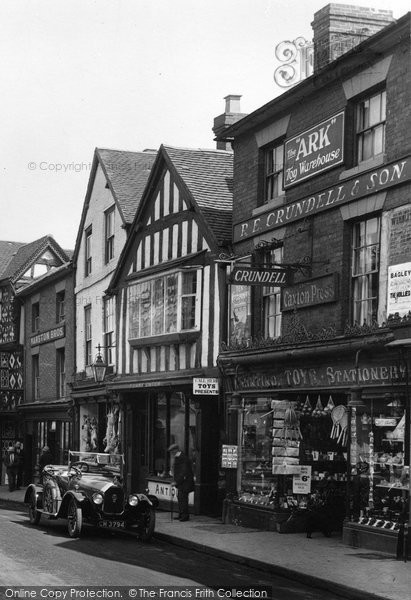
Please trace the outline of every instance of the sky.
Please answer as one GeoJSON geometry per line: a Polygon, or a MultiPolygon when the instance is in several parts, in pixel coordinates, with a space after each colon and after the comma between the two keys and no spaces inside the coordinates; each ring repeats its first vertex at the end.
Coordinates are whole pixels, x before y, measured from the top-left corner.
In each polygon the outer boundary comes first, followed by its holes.
{"type": "MultiPolygon", "coordinates": [[[[158,149],[162,143],[186,147],[214,148],[212,128],[214,118],[225,111],[224,97],[229,94],[241,94],[241,112],[249,113],[285,91],[274,82],[274,71],[280,64],[275,56],[275,48],[281,42],[301,37],[312,39],[311,23],[314,13],[327,4],[326,0],[1,0],[0,5],[0,80],[2,84],[0,103],[0,240],[29,242],[50,233],[64,249],[74,249],[95,147],[139,151],[147,148],[158,149]]],[[[409,1],[345,0],[341,3],[393,10],[395,19],[409,11],[409,1]]]]}

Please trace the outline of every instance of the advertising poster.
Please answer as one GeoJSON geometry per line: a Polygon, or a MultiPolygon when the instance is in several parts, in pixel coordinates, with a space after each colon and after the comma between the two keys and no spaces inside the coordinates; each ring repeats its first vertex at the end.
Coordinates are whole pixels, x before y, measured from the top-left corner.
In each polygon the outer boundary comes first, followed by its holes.
{"type": "Polygon", "coordinates": [[[230,327],[229,335],[230,343],[240,342],[241,340],[249,338],[251,335],[251,308],[250,310],[251,294],[250,287],[246,286],[231,285],[231,298],[230,321],[229,327],[230,327]]]}
{"type": "Polygon", "coordinates": [[[400,317],[406,315],[411,309],[411,262],[390,266],[388,267],[388,281],[387,316],[398,314],[400,317]]]}

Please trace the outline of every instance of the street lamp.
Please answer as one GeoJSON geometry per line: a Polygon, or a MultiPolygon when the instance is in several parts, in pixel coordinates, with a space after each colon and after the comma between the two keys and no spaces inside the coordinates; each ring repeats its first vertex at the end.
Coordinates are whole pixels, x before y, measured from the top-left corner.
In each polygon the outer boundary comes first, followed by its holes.
{"type": "Polygon", "coordinates": [[[103,359],[101,352],[101,347],[99,343],[98,348],[98,352],[94,362],[92,365],[93,376],[96,383],[100,383],[104,381],[105,376],[107,368],[107,365],[103,359]]]}

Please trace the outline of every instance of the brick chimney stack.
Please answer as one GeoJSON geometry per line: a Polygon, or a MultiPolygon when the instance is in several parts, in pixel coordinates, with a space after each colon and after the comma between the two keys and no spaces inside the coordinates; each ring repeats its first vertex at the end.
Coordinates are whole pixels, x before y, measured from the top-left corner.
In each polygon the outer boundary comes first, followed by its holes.
{"type": "Polygon", "coordinates": [[[314,74],[322,68],[369,37],[391,24],[394,20],[392,10],[379,10],[371,8],[332,3],[316,12],[312,23],[314,48],[314,74]]]}
{"type": "MultiPolygon", "coordinates": [[[[241,113],[240,104],[241,95],[230,94],[225,97],[225,112],[214,119],[213,131],[216,137],[218,137],[230,126],[247,115],[245,113],[241,113]]],[[[217,149],[228,150],[232,149],[230,140],[218,141],[216,145],[217,149]]]]}

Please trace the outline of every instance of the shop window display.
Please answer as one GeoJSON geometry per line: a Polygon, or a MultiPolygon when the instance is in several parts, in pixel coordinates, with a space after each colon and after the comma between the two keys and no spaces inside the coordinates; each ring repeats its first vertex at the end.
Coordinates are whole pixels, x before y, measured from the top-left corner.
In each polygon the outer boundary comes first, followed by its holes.
{"type": "Polygon", "coordinates": [[[347,472],[348,413],[344,397],[311,394],[302,399],[294,396],[283,400],[275,400],[267,398],[244,399],[241,416],[240,465],[238,502],[267,509],[287,515],[299,513],[303,522],[310,509],[327,499],[335,518],[329,529],[340,528],[345,514],[345,495],[347,472]]]}
{"type": "Polygon", "coordinates": [[[394,531],[398,531],[402,523],[408,520],[407,514],[409,487],[409,458],[405,450],[405,414],[404,403],[398,396],[368,400],[364,409],[353,409],[351,416],[351,434],[350,459],[352,486],[351,499],[351,521],[360,525],[394,531]]]}

